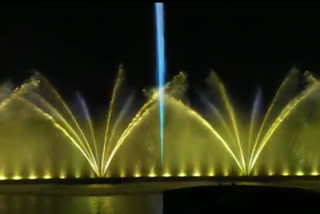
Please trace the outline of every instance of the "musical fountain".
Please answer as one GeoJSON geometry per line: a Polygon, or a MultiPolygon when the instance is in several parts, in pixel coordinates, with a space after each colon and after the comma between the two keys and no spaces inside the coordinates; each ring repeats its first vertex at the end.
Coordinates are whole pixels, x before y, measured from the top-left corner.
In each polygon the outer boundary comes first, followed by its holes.
{"type": "MultiPolygon", "coordinates": [[[[164,29],[164,12],[162,3],[155,3],[157,63],[157,87],[143,91],[145,96],[144,101],[140,106],[134,105],[137,99],[125,86],[125,72],[123,66],[119,66],[118,74],[115,79],[108,108],[105,115],[92,115],[84,98],[77,91],[73,102],[68,102],[43,74],[36,72],[24,83],[15,89],[11,84],[5,83],[0,87],[0,179],[1,193],[22,193],[73,194],[78,195],[126,193],[156,192],[183,187],[222,184],[242,184],[303,187],[315,190],[319,189],[320,164],[319,135],[320,81],[309,72],[301,73],[297,68],[293,68],[284,79],[268,106],[262,104],[262,89],[257,91],[252,106],[245,109],[234,103],[226,87],[216,72],[211,71],[205,81],[206,87],[199,91],[198,98],[204,106],[194,107],[186,94],[188,87],[186,73],[180,72],[165,84],[166,69],[164,29]],[[62,188],[60,184],[69,184],[62,188]]],[[[162,203],[160,194],[151,197],[151,201],[155,198],[162,203]]]]}

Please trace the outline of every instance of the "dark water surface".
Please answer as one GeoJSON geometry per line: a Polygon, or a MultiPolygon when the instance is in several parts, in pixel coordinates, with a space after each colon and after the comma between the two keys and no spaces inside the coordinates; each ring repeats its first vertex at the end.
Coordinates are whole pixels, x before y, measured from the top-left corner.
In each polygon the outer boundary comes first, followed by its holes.
{"type": "Polygon", "coordinates": [[[157,194],[137,194],[121,195],[99,196],[80,196],[38,195],[0,195],[0,213],[3,214],[73,214],[162,214],[162,193],[157,194]]]}
{"type": "MultiPolygon", "coordinates": [[[[170,183],[175,186],[165,189],[171,185],[162,183],[154,183],[149,185],[143,184],[115,185],[15,185],[0,185],[0,214],[113,214],[187,214],[218,213],[221,211],[229,213],[241,210],[252,211],[266,211],[270,213],[276,212],[281,210],[286,212],[299,211],[306,213],[314,213],[315,210],[319,212],[320,195],[319,191],[304,190],[295,188],[252,186],[223,185],[191,187],[186,184],[170,183]]],[[[317,185],[309,186],[309,189],[316,189],[317,185]]]]}

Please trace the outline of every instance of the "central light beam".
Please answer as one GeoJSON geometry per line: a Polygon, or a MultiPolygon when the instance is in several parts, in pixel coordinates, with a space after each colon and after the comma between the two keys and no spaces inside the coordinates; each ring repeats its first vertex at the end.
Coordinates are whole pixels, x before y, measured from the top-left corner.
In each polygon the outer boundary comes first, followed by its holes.
{"type": "Polygon", "coordinates": [[[165,56],[165,49],[164,28],[164,14],[163,3],[155,3],[154,5],[155,10],[155,14],[156,36],[156,67],[157,77],[159,92],[159,108],[160,130],[160,150],[161,162],[163,163],[164,131],[164,96],[165,74],[166,69],[165,56]]]}

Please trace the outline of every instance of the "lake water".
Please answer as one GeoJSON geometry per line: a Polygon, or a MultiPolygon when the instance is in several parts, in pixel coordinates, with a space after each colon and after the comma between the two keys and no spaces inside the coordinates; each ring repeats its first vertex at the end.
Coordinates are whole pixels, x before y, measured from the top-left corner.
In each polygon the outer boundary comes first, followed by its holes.
{"type": "MultiPolygon", "coordinates": [[[[318,205],[320,200],[319,188],[320,180],[316,180],[311,183],[303,182],[303,187],[309,189],[308,191],[294,188],[289,188],[231,185],[211,185],[207,182],[170,182],[134,183],[114,185],[106,184],[80,185],[48,184],[0,184],[0,214],[181,214],[190,214],[213,213],[208,211],[224,210],[230,212],[236,212],[245,205],[249,205],[250,209],[267,211],[271,213],[280,208],[284,210],[302,210],[302,211],[318,209],[318,205]]],[[[285,183],[285,187],[290,183],[285,183]]],[[[294,186],[299,186],[297,182],[294,186]]]]}
{"type": "Polygon", "coordinates": [[[162,214],[162,193],[156,194],[135,194],[121,195],[99,196],[70,196],[52,195],[48,196],[44,195],[0,195],[0,213],[3,214],[162,214]]]}

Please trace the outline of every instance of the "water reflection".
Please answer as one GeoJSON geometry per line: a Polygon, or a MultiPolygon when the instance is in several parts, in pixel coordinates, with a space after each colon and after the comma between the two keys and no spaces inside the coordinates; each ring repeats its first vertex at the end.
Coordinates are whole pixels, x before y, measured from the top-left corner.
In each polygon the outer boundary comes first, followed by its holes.
{"type": "Polygon", "coordinates": [[[44,214],[42,213],[51,214],[62,214],[66,213],[71,214],[162,214],[162,194],[137,194],[121,195],[99,196],[69,196],[53,195],[49,196],[29,195],[0,195],[0,213],[13,214],[44,214]]]}

